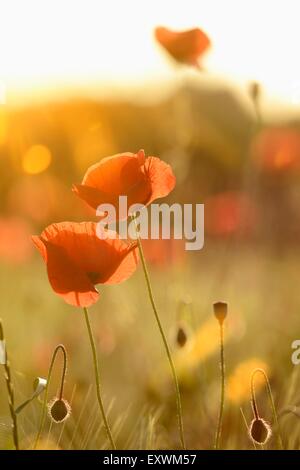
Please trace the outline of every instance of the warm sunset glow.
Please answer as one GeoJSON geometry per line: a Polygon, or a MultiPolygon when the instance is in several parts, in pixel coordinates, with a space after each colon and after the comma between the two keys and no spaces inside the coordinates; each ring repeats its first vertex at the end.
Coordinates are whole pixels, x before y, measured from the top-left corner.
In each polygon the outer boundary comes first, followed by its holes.
{"type": "Polygon", "coordinates": [[[4,144],[7,136],[7,116],[4,107],[0,107],[0,145],[4,144]]]}
{"type": "Polygon", "coordinates": [[[141,82],[149,83],[157,80],[174,78],[174,71],[169,60],[154,40],[153,31],[157,25],[164,25],[174,29],[183,29],[197,26],[203,29],[212,40],[213,48],[205,58],[205,67],[215,75],[234,79],[244,84],[253,79],[260,81],[270,95],[287,101],[292,105],[298,106],[300,93],[300,67],[295,50],[300,41],[298,2],[291,0],[274,2],[270,0],[261,1],[253,0],[220,2],[216,0],[188,0],[183,3],[170,0],[146,2],[131,0],[124,2],[113,0],[109,2],[97,1],[59,2],[55,0],[40,2],[33,0],[22,2],[12,0],[1,7],[2,22],[0,32],[1,53],[0,58],[0,80],[5,83],[9,99],[16,94],[39,96],[50,88],[55,95],[61,90],[82,90],[92,93],[102,93],[104,88],[99,86],[100,81],[110,87],[135,85],[141,82]]]}

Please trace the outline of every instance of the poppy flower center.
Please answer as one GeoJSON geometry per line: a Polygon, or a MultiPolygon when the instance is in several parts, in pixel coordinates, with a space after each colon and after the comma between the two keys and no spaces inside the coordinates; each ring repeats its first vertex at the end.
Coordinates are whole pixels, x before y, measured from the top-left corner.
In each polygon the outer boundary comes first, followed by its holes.
{"type": "Polygon", "coordinates": [[[93,284],[94,284],[98,283],[99,275],[99,273],[95,272],[88,272],[87,275],[88,277],[92,283],[93,284]]]}

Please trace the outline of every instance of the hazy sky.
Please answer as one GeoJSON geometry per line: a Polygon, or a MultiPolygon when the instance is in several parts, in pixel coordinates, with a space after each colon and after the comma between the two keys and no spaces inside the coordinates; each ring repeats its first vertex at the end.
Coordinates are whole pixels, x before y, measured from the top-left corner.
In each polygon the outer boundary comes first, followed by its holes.
{"type": "Polygon", "coordinates": [[[93,89],[98,79],[116,86],[125,86],[171,78],[177,72],[153,40],[153,28],[158,24],[180,29],[199,26],[211,37],[213,48],[205,59],[205,67],[215,74],[244,83],[251,79],[259,80],[266,86],[270,94],[296,104],[300,104],[300,65],[298,48],[300,44],[300,0],[294,0],[94,0],[28,0],[24,1],[2,0],[0,6],[1,19],[0,32],[0,79],[5,84],[8,91],[18,90],[29,93],[35,92],[58,86],[68,88],[76,87],[93,89]]]}

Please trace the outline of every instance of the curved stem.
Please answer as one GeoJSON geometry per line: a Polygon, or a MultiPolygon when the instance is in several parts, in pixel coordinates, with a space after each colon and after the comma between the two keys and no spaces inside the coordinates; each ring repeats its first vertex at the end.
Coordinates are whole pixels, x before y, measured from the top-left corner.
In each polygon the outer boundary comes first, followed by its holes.
{"type": "Polygon", "coordinates": [[[254,380],[256,373],[260,373],[263,375],[265,382],[269,399],[275,425],[276,429],[277,441],[278,449],[282,450],[284,449],[281,435],[280,430],[279,422],[276,410],[272,392],[269,380],[267,375],[263,369],[258,368],[253,371],[251,378],[251,391],[252,401],[255,418],[259,417],[256,402],[255,391],[254,380]]]}
{"type": "Polygon", "coordinates": [[[257,420],[260,418],[257,405],[255,390],[254,384],[254,380],[255,370],[252,374],[251,379],[251,402],[255,419],[257,420]]]}
{"type": "Polygon", "coordinates": [[[139,252],[142,263],[144,273],[150,300],[157,324],[161,335],[168,359],[172,373],[175,389],[176,394],[177,414],[178,425],[180,437],[181,445],[183,449],[186,449],[184,435],[183,426],[182,409],[180,393],[179,385],[177,376],[175,368],[166,336],[163,329],[153,295],[150,279],[148,271],[140,237],[137,232],[137,240],[139,252]]]}
{"type": "Polygon", "coordinates": [[[108,421],[106,416],[102,399],[101,395],[101,391],[99,375],[99,368],[96,348],[94,339],[89,318],[88,311],[86,307],[83,308],[87,327],[88,331],[89,338],[92,351],[94,368],[95,376],[96,388],[97,398],[101,415],[103,420],[107,435],[113,450],[116,450],[116,446],[112,435],[108,421]]]}
{"type": "Polygon", "coordinates": [[[225,371],[224,348],[224,333],[223,322],[219,321],[220,329],[220,356],[221,378],[221,388],[220,405],[218,421],[217,430],[216,432],[214,448],[217,450],[220,448],[220,441],[222,428],[223,414],[224,410],[225,390],[225,371]]]}
{"type": "Polygon", "coordinates": [[[263,124],[263,122],[261,110],[259,100],[258,98],[254,100],[254,108],[256,120],[255,128],[254,132],[257,133],[261,128],[263,124]]]}
{"type": "Polygon", "coordinates": [[[61,379],[59,394],[59,399],[61,400],[63,396],[63,392],[65,380],[67,365],[67,356],[66,351],[63,345],[60,346],[62,346],[61,349],[63,353],[63,367],[61,379]]]}
{"type": "MultiPolygon", "coordinates": [[[[5,376],[5,380],[7,388],[9,408],[12,421],[12,430],[14,445],[16,450],[19,450],[18,428],[17,419],[17,414],[15,413],[14,398],[14,390],[11,375],[11,371],[7,353],[6,348],[4,352],[5,357],[4,364],[5,376]]],[[[5,349],[4,334],[1,318],[0,321],[0,341],[3,342],[3,346],[5,349]]]]}
{"type": "Polygon", "coordinates": [[[34,445],[32,449],[36,449],[41,435],[45,420],[46,414],[46,409],[48,398],[48,394],[50,382],[54,365],[58,352],[62,350],[63,358],[63,367],[60,387],[59,398],[60,399],[62,398],[66,372],[67,364],[67,354],[64,345],[60,344],[55,349],[53,353],[48,373],[46,386],[43,403],[42,408],[42,412],[38,431],[34,445]]]}

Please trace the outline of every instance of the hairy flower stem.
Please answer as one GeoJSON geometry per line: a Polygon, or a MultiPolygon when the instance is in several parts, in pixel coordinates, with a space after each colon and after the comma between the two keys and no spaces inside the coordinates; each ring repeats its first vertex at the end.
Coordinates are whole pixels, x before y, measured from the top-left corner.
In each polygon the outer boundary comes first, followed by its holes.
{"type": "Polygon", "coordinates": [[[225,371],[224,348],[224,334],[223,321],[219,321],[220,331],[220,357],[221,379],[221,388],[220,405],[218,421],[217,429],[215,437],[214,449],[219,450],[220,448],[220,441],[222,428],[223,414],[224,410],[225,390],[225,371]]]}
{"type": "Polygon", "coordinates": [[[261,373],[264,378],[266,386],[271,409],[276,430],[277,444],[278,450],[283,450],[284,448],[280,430],[279,422],[276,410],[272,392],[270,383],[268,377],[266,373],[263,369],[258,368],[253,371],[251,378],[251,398],[253,410],[256,419],[258,419],[259,415],[257,407],[255,392],[254,380],[257,373],[261,373]]]}
{"type": "Polygon", "coordinates": [[[49,387],[53,369],[56,358],[59,351],[61,351],[63,356],[63,366],[60,386],[59,395],[59,399],[62,399],[64,385],[66,373],[67,365],[67,354],[64,345],[60,344],[54,350],[49,368],[47,379],[46,387],[42,406],[42,410],[39,427],[35,442],[33,448],[36,449],[42,432],[45,420],[48,397],[49,387]]]}
{"type": "Polygon", "coordinates": [[[116,447],[111,431],[105,412],[103,403],[101,395],[101,391],[99,375],[99,369],[97,353],[95,343],[91,326],[89,318],[88,311],[86,307],[83,308],[87,327],[90,343],[92,351],[94,368],[95,376],[96,388],[97,398],[101,415],[103,420],[107,435],[113,450],[116,450],[116,447]]]}
{"type": "MultiPolygon", "coordinates": [[[[18,428],[17,421],[17,416],[15,412],[14,401],[14,389],[11,376],[10,364],[8,358],[6,348],[4,354],[5,354],[4,367],[5,374],[4,375],[7,389],[8,397],[8,401],[10,413],[12,421],[12,430],[14,445],[16,450],[19,450],[18,428]]],[[[4,333],[1,318],[0,321],[0,341],[4,342],[4,333]]],[[[5,343],[4,346],[5,348],[5,343]]]]}
{"type": "Polygon", "coordinates": [[[184,436],[183,425],[182,410],[180,392],[178,380],[175,368],[166,336],[163,329],[153,295],[150,279],[142,246],[141,239],[137,233],[137,239],[139,252],[142,263],[144,273],[150,300],[157,324],[162,338],[168,359],[172,373],[175,389],[176,394],[177,412],[177,416],[181,445],[183,449],[186,449],[184,436]]]}

